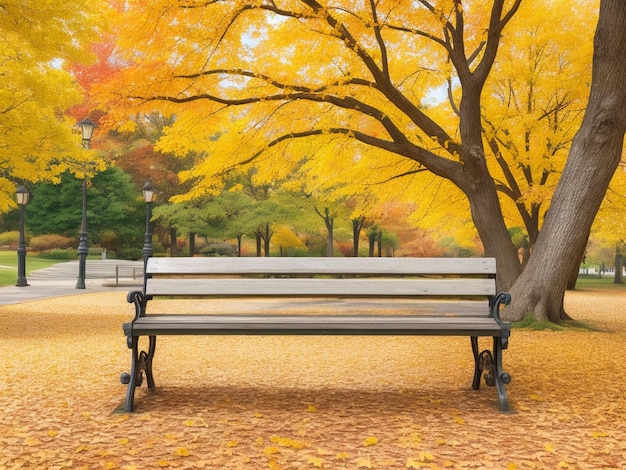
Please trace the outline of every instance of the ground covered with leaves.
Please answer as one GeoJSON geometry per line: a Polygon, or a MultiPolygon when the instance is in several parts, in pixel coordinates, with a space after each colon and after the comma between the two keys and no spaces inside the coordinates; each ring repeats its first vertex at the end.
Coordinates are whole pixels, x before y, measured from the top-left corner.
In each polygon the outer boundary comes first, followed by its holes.
{"type": "Polygon", "coordinates": [[[94,293],[0,307],[0,468],[54,469],[59,468],[131,468],[354,469],[363,468],[626,469],[626,370],[626,316],[624,289],[567,293],[566,310],[591,328],[567,328],[561,331],[514,329],[503,367],[513,378],[507,388],[514,414],[499,413],[495,389],[483,386],[479,392],[470,389],[473,370],[469,338],[399,337],[159,337],[155,362],[156,393],[140,388],[136,413],[114,412],[123,402],[125,387],[118,382],[120,373],[129,369],[130,355],[120,325],[132,317],[132,307],[126,303],[124,293],[94,293]]]}

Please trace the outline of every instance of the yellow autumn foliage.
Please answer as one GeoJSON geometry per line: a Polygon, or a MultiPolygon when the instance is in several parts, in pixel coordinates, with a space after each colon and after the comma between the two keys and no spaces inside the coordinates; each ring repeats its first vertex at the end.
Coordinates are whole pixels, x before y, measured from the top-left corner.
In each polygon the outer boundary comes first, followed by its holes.
{"type": "Polygon", "coordinates": [[[82,149],[75,120],[64,115],[68,108],[82,102],[82,97],[74,78],[63,68],[68,61],[83,62],[95,59],[88,51],[87,44],[95,39],[101,30],[101,18],[96,14],[108,8],[101,0],[87,2],[76,0],[57,2],[33,0],[6,0],[0,7],[0,131],[2,138],[0,145],[0,214],[15,206],[15,188],[17,183],[57,181],[60,174],[67,170],[79,173],[87,163],[98,159],[93,154],[82,149]]]}
{"type": "MultiPolygon", "coordinates": [[[[223,178],[231,169],[254,170],[256,183],[299,181],[308,193],[331,193],[336,200],[368,194],[371,200],[358,209],[368,216],[378,203],[392,200],[410,204],[416,209],[411,221],[440,233],[453,232],[461,245],[475,245],[476,235],[466,198],[452,176],[465,170],[460,154],[460,122],[457,113],[462,98],[458,80],[464,66],[452,62],[441,30],[451,31],[457,18],[463,16],[463,45],[470,73],[476,70],[483,57],[493,2],[437,0],[428,3],[382,0],[373,5],[355,2],[322,3],[287,0],[278,5],[270,2],[211,2],[174,4],[169,0],[129,0],[113,19],[118,26],[118,56],[126,66],[96,89],[99,104],[107,113],[107,126],[125,130],[136,113],[158,112],[176,118],[156,145],[158,150],[182,156],[192,153],[199,156],[193,168],[180,173],[181,181],[194,183],[190,192],[176,196],[179,202],[223,191],[223,178]]],[[[486,164],[500,192],[506,225],[525,226],[531,234],[539,229],[584,109],[588,90],[593,30],[598,8],[596,1],[549,0],[539,9],[523,1],[504,33],[493,70],[482,93],[483,129],[486,164]]],[[[505,11],[516,2],[505,2],[505,11]]]]}

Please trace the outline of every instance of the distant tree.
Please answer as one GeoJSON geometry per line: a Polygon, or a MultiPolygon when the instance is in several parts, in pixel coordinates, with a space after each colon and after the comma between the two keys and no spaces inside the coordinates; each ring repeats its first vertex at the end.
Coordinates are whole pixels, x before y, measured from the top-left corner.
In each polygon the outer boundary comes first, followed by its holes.
{"type": "MultiPolygon", "coordinates": [[[[145,226],[143,222],[145,218],[145,205],[128,175],[118,168],[113,167],[95,175],[89,182],[87,194],[87,228],[90,245],[99,244],[120,254],[141,248],[145,226]]],[[[82,213],[82,181],[68,173],[64,173],[59,184],[42,183],[33,188],[31,200],[26,208],[28,229],[35,235],[54,234],[77,237],[80,228],[82,213]]]]}

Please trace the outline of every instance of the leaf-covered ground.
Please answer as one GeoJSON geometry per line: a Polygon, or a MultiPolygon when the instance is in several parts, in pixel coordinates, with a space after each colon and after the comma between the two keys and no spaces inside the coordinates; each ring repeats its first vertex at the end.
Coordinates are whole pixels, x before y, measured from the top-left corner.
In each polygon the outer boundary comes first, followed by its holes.
{"type": "Polygon", "coordinates": [[[572,316],[598,329],[569,328],[563,331],[514,330],[503,364],[513,379],[507,389],[514,413],[498,413],[495,389],[482,386],[480,391],[471,390],[472,365],[469,339],[418,337],[159,337],[155,367],[157,392],[139,391],[136,414],[114,413],[124,399],[125,387],[119,383],[119,373],[128,370],[130,357],[120,325],[133,315],[123,293],[96,293],[0,307],[0,468],[54,469],[59,468],[131,468],[354,469],[361,468],[626,469],[626,369],[626,310],[624,290],[567,293],[566,308],[572,316]]]}

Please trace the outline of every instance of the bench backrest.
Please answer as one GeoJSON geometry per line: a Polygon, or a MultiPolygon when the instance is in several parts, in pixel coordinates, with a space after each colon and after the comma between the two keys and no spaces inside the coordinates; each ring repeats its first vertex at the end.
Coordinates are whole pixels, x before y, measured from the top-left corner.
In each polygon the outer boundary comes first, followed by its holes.
{"type": "Polygon", "coordinates": [[[330,258],[256,257],[218,258],[208,257],[204,258],[150,258],[147,263],[144,293],[148,296],[297,296],[380,297],[451,296],[492,296],[496,294],[496,263],[494,258],[330,258]]]}

